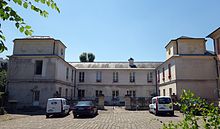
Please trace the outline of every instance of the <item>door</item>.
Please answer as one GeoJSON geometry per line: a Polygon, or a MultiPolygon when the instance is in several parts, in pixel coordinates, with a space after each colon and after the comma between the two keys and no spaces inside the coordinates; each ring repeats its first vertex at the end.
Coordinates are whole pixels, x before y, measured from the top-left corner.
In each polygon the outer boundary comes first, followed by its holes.
{"type": "Polygon", "coordinates": [[[40,95],[40,91],[34,91],[33,94],[33,106],[39,106],[39,101],[40,95]]]}
{"type": "Polygon", "coordinates": [[[117,90],[113,90],[112,93],[112,101],[114,105],[118,103],[119,101],[119,91],[117,90]]]}

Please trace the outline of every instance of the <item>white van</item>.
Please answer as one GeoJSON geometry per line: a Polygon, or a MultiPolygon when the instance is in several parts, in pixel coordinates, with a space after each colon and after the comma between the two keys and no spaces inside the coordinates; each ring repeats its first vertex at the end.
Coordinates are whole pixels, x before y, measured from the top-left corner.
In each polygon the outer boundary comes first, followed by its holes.
{"type": "Polygon", "coordinates": [[[168,113],[173,116],[174,114],[173,104],[172,100],[170,96],[157,96],[152,98],[152,102],[149,106],[149,112],[151,113],[155,113],[153,114],[158,115],[164,113],[168,113]]]}
{"type": "Polygon", "coordinates": [[[51,115],[66,115],[68,114],[70,110],[70,106],[68,105],[67,104],[66,99],[62,98],[51,98],[49,99],[48,99],[47,103],[46,114],[46,118],[47,118],[51,115]]]}

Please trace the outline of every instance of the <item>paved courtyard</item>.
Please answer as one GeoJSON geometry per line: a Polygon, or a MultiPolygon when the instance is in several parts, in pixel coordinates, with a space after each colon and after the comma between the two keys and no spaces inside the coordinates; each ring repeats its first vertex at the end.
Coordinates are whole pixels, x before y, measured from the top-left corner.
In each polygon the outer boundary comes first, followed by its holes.
{"type": "Polygon", "coordinates": [[[157,129],[162,127],[162,123],[170,121],[178,121],[182,119],[182,114],[178,112],[174,112],[176,116],[172,117],[168,116],[155,116],[147,111],[127,111],[120,107],[118,107],[114,109],[111,107],[107,107],[105,111],[99,111],[99,115],[93,118],[77,118],[73,119],[73,117],[72,113],[69,115],[65,117],[61,118],[51,118],[47,119],[46,120],[45,115],[40,115],[30,116],[28,115],[10,120],[2,121],[0,121],[0,129],[157,129]]]}

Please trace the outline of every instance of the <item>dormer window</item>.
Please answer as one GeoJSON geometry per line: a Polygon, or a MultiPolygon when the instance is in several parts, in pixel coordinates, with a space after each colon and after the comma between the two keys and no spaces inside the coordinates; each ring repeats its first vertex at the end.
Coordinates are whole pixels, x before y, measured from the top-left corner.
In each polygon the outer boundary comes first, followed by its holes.
{"type": "Polygon", "coordinates": [[[169,48],[168,53],[170,56],[171,52],[171,49],[169,48]]]}
{"type": "Polygon", "coordinates": [[[61,49],[61,56],[63,56],[63,49],[61,49]]]}

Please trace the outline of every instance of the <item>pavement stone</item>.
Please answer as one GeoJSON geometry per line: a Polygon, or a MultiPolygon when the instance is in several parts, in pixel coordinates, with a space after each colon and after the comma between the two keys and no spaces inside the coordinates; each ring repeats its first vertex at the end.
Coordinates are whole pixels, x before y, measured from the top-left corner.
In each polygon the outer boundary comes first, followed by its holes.
{"type": "Polygon", "coordinates": [[[113,109],[113,107],[106,107],[106,110],[102,110],[98,112],[100,114],[93,118],[73,118],[72,112],[71,114],[65,117],[59,118],[52,118],[46,119],[45,115],[38,115],[22,117],[17,119],[14,119],[6,121],[1,121],[0,124],[0,129],[155,129],[162,128],[162,124],[171,121],[175,122],[180,121],[183,117],[181,113],[177,112],[175,112],[175,116],[174,117],[168,116],[155,116],[147,111],[128,111],[126,110],[122,107],[117,107],[113,109]]]}

